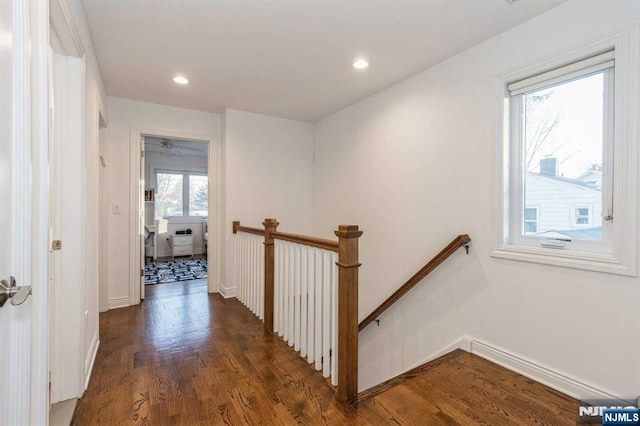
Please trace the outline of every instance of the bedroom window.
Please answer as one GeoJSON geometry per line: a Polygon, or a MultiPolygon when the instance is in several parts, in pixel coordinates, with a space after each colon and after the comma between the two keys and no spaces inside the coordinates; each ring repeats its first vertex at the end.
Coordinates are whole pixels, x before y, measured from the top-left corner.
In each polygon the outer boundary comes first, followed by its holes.
{"type": "Polygon", "coordinates": [[[189,217],[206,217],[208,214],[208,178],[205,173],[170,171],[160,171],[156,170],[156,207],[155,205],[156,218],[189,217]]]}
{"type": "Polygon", "coordinates": [[[614,42],[608,41],[597,49],[570,52],[500,79],[500,104],[502,108],[503,138],[499,141],[497,174],[496,229],[499,233],[497,247],[492,256],[497,257],[629,275],[636,275],[636,257],[635,253],[637,180],[634,176],[637,162],[637,148],[634,143],[638,134],[637,120],[638,100],[632,93],[638,82],[639,60],[629,53],[629,39],[622,37],[614,42]]]}

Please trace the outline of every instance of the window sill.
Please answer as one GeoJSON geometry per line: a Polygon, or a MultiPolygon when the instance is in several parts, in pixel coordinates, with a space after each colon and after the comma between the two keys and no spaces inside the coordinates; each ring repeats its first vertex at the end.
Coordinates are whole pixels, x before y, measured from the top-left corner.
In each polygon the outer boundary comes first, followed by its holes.
{"type": "Polygon", "coordinates": [[[490,255],[493,257],[542,264],[614,274],[629,276],[636,276],[636,270],[625,265],[618,259],[609,254],[587,253],[561,249],[552,249],[536,247],[511,245],[501,245],[490,255]]]}

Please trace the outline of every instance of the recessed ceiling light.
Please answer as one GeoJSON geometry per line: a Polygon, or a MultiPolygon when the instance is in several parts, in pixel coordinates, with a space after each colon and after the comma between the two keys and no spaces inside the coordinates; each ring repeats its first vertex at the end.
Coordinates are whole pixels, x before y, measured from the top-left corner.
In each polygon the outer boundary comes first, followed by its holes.
{"type": "Polygon", "coordinates": [[[368,61],[367,61],[363,59],[359,59],[353,62],[353,67],[356,69],[366,69],[369,65],[368,61]]]}
{"type": "Polygon", "coordinates": [[[185,85],[189,83],[189,81],[186,77],[182,76],[175,76],[173,79],[174,82],[185,85]]]}

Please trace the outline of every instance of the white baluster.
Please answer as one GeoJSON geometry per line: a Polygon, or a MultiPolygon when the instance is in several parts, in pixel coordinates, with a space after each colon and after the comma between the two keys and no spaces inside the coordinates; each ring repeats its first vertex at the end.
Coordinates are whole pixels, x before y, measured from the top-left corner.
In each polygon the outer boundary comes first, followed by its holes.
{"type": "MultiPolygon", "coordinates": [[[[236,287],[236,289],[237,290],[238,283],[239,269],[239,242],[238,235],[236,232],[234,239],[234,280],[236,287]]],[[[236,295],[239,301],[239,296],[238,294],[236,290],[236,293],[236,295]]]]}
{"type": "Polygon", "coordinates": [[[283,302],[284,308],[283,316],[284,322],[284,334],[283,339],[285,342],[289,342],[290,331],[289,310],[290,306],[289,302],[290,296],[290,278],[289,269],[290,257],[289,259],[290,251],[290,243],[287,242],[283,243],[284,247],[284,254],[283,273],[284,281],[283,279],[284,298],[283,302]]]}
{"type": "Polygon", "coordinates": [[[289,281],[288,285],[289,289],[288,308],[289,339],[289,346],[293,346],[295,339],[295,325],[294,327],[295,309],[294,305],[295,299],[295,244],[289,244],[288,246],[289,250],[288,263],[287,267],[288,271],[289,281]]]}
{"type": "Polygon", "coordinates": [[[309,363],[313,363],[315,359],[315,348],[314,344],[315,340],[315,314],[314,316],[315,308],[315,248],[309,247],[307,251],[307,283],[308,287],[307,292],[308,296],[307,311],[307,359],[309,363]]]}
{"type": "Polygon", "coordinates": [[[337,386],[338,382],[338,365],[337,361],[338,355],[338,281],[338,272],[336,263],[337,261],[337,253],[333,252],[331,254],[331,300],[331,320],[332,328],[331,332],[332,340],[331,349],[331,381],[332,385],[337,386]]]}
{"type": "Polygon", "coordinates": [[[294,244],[294,296],[295,294],[294,303],[294,348],[296,351],[300,351],[301,332],[300,328],[301,320],[301,284],[300,280],[301,256],[301,248],[299,244],[294,244]]]}
{"type": "Polygon", "coordinates": [[[278,298],[278,335],[282,337],[284,332],[284,300],[285,300],[283,284],[284,282],[284,253],[282,241],[277,241],[276,244],[277,251],[276,254],[276,260],[278,267],[279,273],[279,277],[277,283],[279,293],[278,298]]]}
{"type": "Polygon", "coordinates": [[[253,240],[253,266],[252,298],[253,310],[254,314],[259,315],[258,302],[258,297],[259,265],[259,248],[257,244],[257,239],[254,235],[253,240]]]}
{"type": "Polygon", "coordinates": [[[315,267],[314,282],[315,280],[315,340],[314,344],[315,354],[314,356],[315,360],[315,367],[319,372],[322,368],[322,348],[323,326],[322,316],[323,310],[323,280],[322,276],[323,272],[323,266],[322,251],[318,249],[314,249],[315,267]]]}
{"type": "Polygon", "coordinates": [[[265,251],[264,240],[261,239],[259,244],[260,254],[259,258],[260,260],[259,288],[260,289],[259,294],[259,315],[260,319],[264,321],[264,308],[265,276],[265,251]]]}
{"type": "Polygon", "coordinates": [[[301,303],[300,316],[300,354],[304,359],[307,355],[307,318],[308,286],[307,277],[308,265],[307,258],[308,248],[305,246],[300,246],[300,252],[301,256],[300,261],[300,293],[301,291],[300,299],[301,303]]]}
{"type": "Polygon", "coordinates": [[[322,282],[323,290],[323,309],[322,313],[323,327],[323,358],[322,362],[323,370],[323,377],[330,377],[330,360],[331,356],[330,352],[331,346],[331,269],[330,264],[331,258],[329,252],[323,250],[323,278],[322,282]]]}
{"type": "Polygon", "coordinates": [[[243,281],[245,269],[244,244],[245,242],[243,234],[239,234],[240,244],[240,272],[238,281],[237,286],[238,297],[240,301],[244,304],[243,291],[243,281]]]}
{"type": "Polygon", "coordinates": [[[280,304],[279,306],[280,289],[279,285],[280,277],[280,273],[279,244],[277,240],[274,243],[274,333],[279,334],[279,325],[280,323],[279,318],[280,304]]]}

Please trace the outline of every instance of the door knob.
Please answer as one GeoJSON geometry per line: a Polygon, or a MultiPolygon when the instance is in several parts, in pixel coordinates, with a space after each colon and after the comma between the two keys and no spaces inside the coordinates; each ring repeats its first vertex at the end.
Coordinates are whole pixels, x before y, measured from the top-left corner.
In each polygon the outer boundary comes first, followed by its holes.
{"type": "Polygon", "coordinates": [[[12,275],[9,280],[0,280],[0,307],[4,306],[7,300],[7,299],[11,299],[11,304],[15,306],[21,305],[32,293],[32,286],[17,286],[15,278],[12,275]]]}

